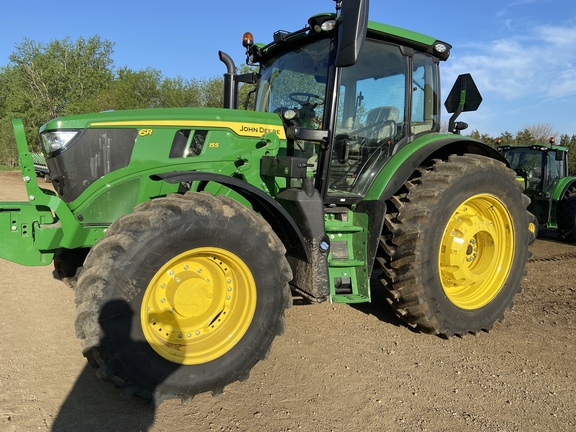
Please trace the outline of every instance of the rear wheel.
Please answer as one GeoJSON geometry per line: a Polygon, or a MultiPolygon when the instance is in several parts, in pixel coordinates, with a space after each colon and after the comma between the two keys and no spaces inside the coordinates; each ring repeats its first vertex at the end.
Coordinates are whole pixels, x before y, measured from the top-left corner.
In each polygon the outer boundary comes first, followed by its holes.
{"type": "Polygon", "coordinates": [[[283,329],[284,310],[291,302],[288,284],[291,274],[282,244],[266,222],[251,210],[230,199],[202,193],[189,193],[154,200],[137,207],[134,213],[120,218],[106,232],[107,237],[95,245],[87,257],[76,287],[77,314],[76,323],[77,336],[84,340],[84,352],[91,363],[100,369],[100,375],[109,378],[130,394],[135,393],[158,403],[167,398],[177,397],[186,399],[205,391],[220,392],[230,382],[246,379],[254,364],[265,357],[273,340],[283,329]]]}
{"type": "Polygon", "coordinates": [[[570,242],[576,242],[576,190],[571,188],[558,203],[556,211],[557,223],[557,234],[563,241],[570,242]]]}
{"type": "Polygon", "coordinates": [[[529,253],[528,246],[534,237],[535,227],[526,208],[529,202],[514,180],[514,173],[496,160],[476,155],[450,156],[447,162],[438,160],[428,168],[421,168],[399,193],[390,200],[380,251],[384,271],[381,279],[388,291],[390,303],[403,320],[425,332],[447,336],[476,332],[490,329],[512,303],[514,295],[519,291],[529,253]]]}

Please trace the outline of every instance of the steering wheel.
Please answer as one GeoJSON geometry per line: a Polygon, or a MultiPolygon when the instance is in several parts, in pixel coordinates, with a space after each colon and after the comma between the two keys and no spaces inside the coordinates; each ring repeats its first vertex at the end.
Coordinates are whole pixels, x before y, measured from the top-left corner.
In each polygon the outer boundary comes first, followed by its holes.
{"type": "Polygon", "coordinates": [[[324,104],[324,99],[317,95],[311,93],[301,92],[296,92],[289,94],[289,98],[293,101],[303,106],[310,105],[312,100],[316,100],[320,101],[314,106],[319,106],[324,104]]]}

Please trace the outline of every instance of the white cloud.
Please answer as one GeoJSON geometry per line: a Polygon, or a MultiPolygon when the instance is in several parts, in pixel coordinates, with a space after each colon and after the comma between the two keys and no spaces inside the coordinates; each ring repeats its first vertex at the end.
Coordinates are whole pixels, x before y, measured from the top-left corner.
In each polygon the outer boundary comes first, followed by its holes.
{"type": "Polygon", "coordinates": [[[568,66],[565,70],[561,71],[556,79],[549,85],[548,90],[548,96],[553,99],[563,98],[570,97],[576,94],[576,68],[573,66],[568,66]]]}
{"type": "Polygon", "coordinates": [[[459,73],[471,72],[482,92],[493,93],[496,97],[508,100],[516,100],[529,97],[538,100],[576,95],[576,52],[573,48],[576,43],[576,25],[562,27],[558,26],[543,26],[526,29],[525,33],[505,39],[495,40],[481,44],[469,44],[457,50],[445,69],[445,74],[454,76],[459,73]]]}
{"type": "Polygon", "coordinates": [[[573,20],[555,25],[536,25],[527,21],[516,21],[509,26],[507,32],[512,36],[505,38],[496,36],[481,43],[473,42],[455,45],[450,60],[443,66],[443,94],[446,95],[456,76],[461,73],[471,73],[484,99],[479,111],[472,113],[466,113],[464,120],[470,122],[471,128],[496,136],[504,131],[516,132],[529,124],[541,122],[553,124],[561,133],[576,134],[576,128],[576,82],[576,22],[573,20]]]}

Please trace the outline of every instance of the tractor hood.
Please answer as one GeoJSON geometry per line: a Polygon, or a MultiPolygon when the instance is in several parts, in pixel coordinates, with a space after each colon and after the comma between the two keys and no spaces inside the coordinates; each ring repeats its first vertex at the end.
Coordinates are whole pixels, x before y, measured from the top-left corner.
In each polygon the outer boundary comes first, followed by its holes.
{"type": "Polygon", "coordinates": [[[41,134],[47,131],[69,129],[67,130],[108,127],[133,127],[137,129],[155,127],[172,127],[176,126],[204,128],[227,128],[242,136],[259,137],[270,132],[276,133],[280,139],[285,139],[285,134],[281,119],[277,114],[239,110],[233,110],[218,108],[166,108],[164,109],[148,109],[117,111],[108,111],[97,113],[63,117],[57,118],[46,123],[40,129],[41,134]]]}
{"type": "Polygon", "coordinates": [[[225,109],[199,108],[175,108],[108,112],[58,118],[43,125],[40,131],[42,146],[53,183],[59,195],[65,202],[70,203],[77,199],[92,185],[104,187],[116,178],[153,174],[167,170],[181,171],[186,170],[216,172],[226,175],[232,175],[251,159],[249,155],[265,146],[276,149],[286,140],[285,129],[278,114],[225,109]]]}

